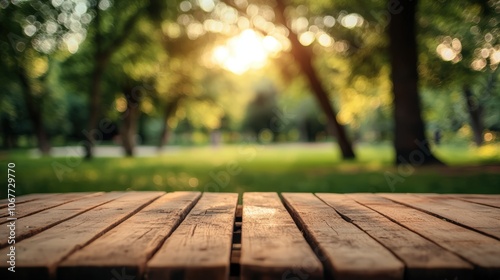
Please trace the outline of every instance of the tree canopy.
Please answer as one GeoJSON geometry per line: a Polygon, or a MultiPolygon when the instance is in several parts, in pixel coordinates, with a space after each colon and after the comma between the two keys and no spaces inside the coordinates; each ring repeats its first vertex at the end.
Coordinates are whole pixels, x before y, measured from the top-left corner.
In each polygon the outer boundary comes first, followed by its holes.
{"type": "Polygon", "coordinates": [[[353,145],[365,141],[394,141],[397,156],[407,157],[418,147],[397,142],[406,137],[406,142],[424,141],[430,145],[440,140],[467,143],[473,140],[477,145],[496,140],[500,128],[498,66],[500,62],[500,1],[475,0],[409,1],[376,1],[230,0],[136,1],[84,0],[21,1],[0,1],[0,46],[1,76],[0,124],[2,148],[37,146],[42,153],[49,154],[51,145],[84,145],[84,157],[91,158],[94,145],[112,141],[123,146],[126,155],[133,156],[135,145],[206,144],[220,136],[223,142],[263,141],[335,141],[345,159],[355,157],[353,145]],[[404,21],[404,15],[413,19],[404,21]]]}

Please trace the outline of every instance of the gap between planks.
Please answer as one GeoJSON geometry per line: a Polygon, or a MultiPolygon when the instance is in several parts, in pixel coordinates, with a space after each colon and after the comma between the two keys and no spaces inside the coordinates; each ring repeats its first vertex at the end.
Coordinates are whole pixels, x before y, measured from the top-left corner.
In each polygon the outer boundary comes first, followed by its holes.
{"type": "Polygon", "coordinates": [[[147,262],[146,277],[151,280],[168,279],[228,279],[230,274],[230,264],[235,215],[238,201],[238,193],[209,193],[205,192],[197,203],[176,230],[170,236],[152,258],[147,262]],[[176,252],[175,256],[170,252],[176,252]]]}
{"type": "MultiPolygon", "coordinates": [[[[56,266],[74,252],[92,242],[111,229],[139,211],[165,193],[161,192],[127,192],[122,196],[108,203],[104,204],[82,214],[76,219],[71,219],[50,228],[30,238],[24,240],[16,244],[16,255],[19,255],[16,276],[19,279],[51,279],[55,278],[56,266]]],[[[12,273],[5,269],[0,269],[0,278],[7,279],[6,273],[12,273]]],[[[9,248],[3,248],[0,252],[3,256],[8,253],[9,248]]],[[[8,263],[0,264],[0,268],[4,268],[8,263]]]]}
{"type": "MultiPolygon", "coordinates": [[[[29,194],[18,196],[15,199],[15,204],[17,205],[29,202],[46,198],[52,196],[60,195],[62,193],[32,193],[34,194],[29,194]]],[[[0,200],[0,209],[3,208],[7,208],[9,203],[9,202],[7,198],[0,200]]]]}
{"type": "MultiPolygon", "coordinates": [[[[126,193],[113,192],[108,193],[103,193],[99,195],[87,197],[48,209],[32,215],[21,218],[16,221],[16,242],[19,242],[41,232],[84,213],[118,198],[124,195],[126,193]]],[[[5,231],[0,231],[0,249],[8,245],[7,240],[9,232],[5,231]]]]}
{"type": "MultiPolygon", "coordinates": [[[[29,203],[24,204],[20,207],[16,207],[15,216],[17,219],[29,216],[43,211],[49,209],[62,205],[85,198],[90,197],[98,196],[103,194],[103,192],[96,192],[92,193],[88,192],[84,192],[80,193],[65,193],[52,196],[48,196],[43,199],[38,199],[29,203]]],[[[3,214],[0,214],[0,218],[8,217],[10,215],[7,213],[3,214]]],[[[0,223],[1,224],[7,223],[7,221],[0,222],[0,223]]]]}
{"type": "Polygon", "coordinates": [[[426,194],[376,194],[408,207],[416,209],[439,218],[448,220],[450,222],[491,237],[500,240],[500,209],[497,208],[456,199],[445,196],[426,194]]]}
{"type": "Polygon", "coordinates": [[[242,214],[242,210],[243,208],[241,204],[238,204],[235,213],[234,225],[233,232],[233,236],[231,252],[230,269],[230,280],[236,280],[240,279],[240,266],[241,248],[242,214]]]}
{"type": "Polygon", "coordinates": [[[381,214],[392,221],[408,229],[433,242],[443,248],[454,253],[470,263],[474,264],[474,275],[475,279],[500,279],[500,268],[499,264],[500,256],[500,242],[492,237],[476,232],[424,212],[393,201],[378,195],[360,193],[347,195],[359,203],[381,214]]]}
{"type": "Polygon", "coordinates": [[[285,208],[278,194],[273,192],[246,192],[243,197],[243,213],[242,248],[240,264],[242,280],[259,279],[323,279],[323,266],[306,240],[289,213],[285,208]]]}
{"type": "Polygon", "coordinates": [[[158,250],[168,237],[172,234],[201,197],[201,192],[173,192],[164,195],[142,209],[129,218],[106,233],[90,244],[74,253],[59,265],[57,275],[62,279],[82,280],[86,279],[107,280],[113,276],[112,271],[123,271],[128,275],[136,275],[140,277],[144,274],[146,263],[158,250]]]}
{"type": "MultiPolygon", "coordinates": [[[[452,195],[456,198],[462,200],[471,202],[482,205],[489,206],[497,208],[500,208],[500,196],[496,195],[497,196],[489,195],[475,195],[471,194],[467,195],[463,194],[464,195],[452,195]]],[[[449,196],[447,195],[442,195],[445,196],[449,196]]]]}
{"type": "MultiPolygon", "coordinates": [[[[241,241],[242,209],[242,205],[236,205],[234,212],[234,219],[232,225],[232,239],[229,256],[229,276],[231,280],[240,279],[240,271],[241,241]]],[[[377,242],[397,256],[399,260],[404,260],[404,258],[397,254],[392,250],[386,246],[384,246],[388,244],[385,244],[372,235],[362,227],[358,225],[352,215],[345,211],[340,210],[334,207],[327,202],[318,198],[318,201],[330,208],[334,211],[346,222],[352,224],[372,238],[377,242]]],[[[450,250],[450,247],[446,246],[444,248],[449,250],[465,259],[470,259],[471,262],[480,263],[481,269],[485,272],[491,272],[494,277],[499,275],[497,270],[488,268],[488,264],[481,263],[485,261],[470,253],[465,257],[462,255],[464,254],[458,246],[453,244],[449,246],[456,246],[450,250]],[[459,254],[459,252],[463,254],[459,254]]],[[[371,207],[365,206],[364,204],[357,202],[361,207],[365,207],[374,213],[383,217],[394,223],[395,225],[400,226],[404,228],[410,232],[414,232],[423,238],[428,239],[436,244],[442,246],[433,238],[429,239],[426,235],[422,235],[419,230],[416,231],[409,228],[404,225],[405,223],[401,224],[395,220],[385,215],[385,212],[380,212],[371,208],[372,207],[378,207],[368,203],[371,207]]],[[[42,211],[38,213],[31,216],[24,217],[23,219],[34,218],[43,213],[53,211],[60,209],[61,210],[85,199],[75,201],[48,209],[42,211]]],[[[286,199],[282,197],[281,201],[285,204],[288,213],[294,220],[294,224],[302,230],[304,225],[299,218],[295,217],[293,208],[292,208],[286,203],[286,199]]],[[[149,204],[145,204],[140,210],[138,210],[120,223],[109,229],[111,231],[127,221],[127,219],[131,219],[131,218],[138,214],[144,209],[154,203],[150,202],[149,204]]],[[[108,232],[101,237],[102,233],[84,246],[91,245],[105,236],[108,232]]],[[[315,251],[317,258],[325,258],[324,252],[316,251],[315,251]]],[[[318,248],[310,238],[308,238],[309,242],[309,246],[312,248],[318,248]]],[[[405,204],[404,207],[418,211],[425,215],[431,216],[426,213],[419,210],[408,207],[405,204]]],[[[384,200],[389,201],[400,206],[404,206],[400,203],[396,203],[390,200],[386,199],[384,200]]],[[[138,273],[139,278],[145,276],[141,274],[143,273],[138,273]]],[[[186,219],[180,219],[179,223],[181,223],[186,219]]],[[[68,220],[76,216],[72,216],[66,220],[68,220]]],[[[74,255],[69,255],[70,259],[74,255]]],[[[404,279],[412,279],[410,278],[406,278],[406,275],[404,279]]],[[[360,199],[363,197],[359,196],[358,199],[360,199]]],[[[357,197],[353,194],[353,198],[357,197]]],[[[286,192],[284,195],[287,196],[286,192]]],[[[207,211],[204,212],[207,214],[207,211]]],[[[76,251],[77,253],[80,251],[76,251]]],[[[21,221],[22,219],[18,220],[21,221]]]]}
{"type": "Polygon", "coordinates": [[[326,204],[317,197],[310,193],[283,193],[282,196],[286,206],[297,224],[301,228],[314,251],[322,262],[326,273],[325,279],[403,279],[404,264],[383,246],[366,233],[337,213],[337,211],[326,204]]]}
{"type": "Polygon", "coordinates": [[[473,266],[469,263],[463,260],[458,256],[434,243],[388,219],[379,213],[357,202],[343,194],[318,193],[315,195],[334,209],[389,250],[399,259],[405,263],[405,279],[472,279],[472,274],[473,266]]]}

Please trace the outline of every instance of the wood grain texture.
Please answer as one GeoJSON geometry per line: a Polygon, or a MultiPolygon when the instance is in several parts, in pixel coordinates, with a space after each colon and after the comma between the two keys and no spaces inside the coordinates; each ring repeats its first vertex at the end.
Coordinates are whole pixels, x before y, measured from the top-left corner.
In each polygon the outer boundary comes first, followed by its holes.
{"type": "Polygon", "coordinates": [[[389,251],[353,224],[345,220],[332,208],[312,194],[302,193],[284,193],[283,197],[285,202],[313,245],[315,250],[320,254],[320,259],[325,263],[325,269],[329,270],[330,276],[336,279],[403,279],[404,265],[389,251]]]}
{"type": "Polygon", "coordinates": [[[228,279],[229,275],[230,259],[235,212],[239,194],[229,193],[204,193],[200,200],[185,219],[147,264],[147,276],[149,280],[168,279],[228,279]]]}
{"type": "Polygon", "coordinates": [[[414,195],[394,194],[380,194],[384,197],[403,204],[407,206],[421,210],[471,228],[496,238],[500,240],[500,209],[464,201],[458,200],[444,196],[414,195]]]}
{"type": "MultiPolygon", "coordinates": [[[[89,197],[101,194],[103,193],[85,193],[68,193],[55,195],[51,197],[47,197],[46,199],[39,199],[26,204],[23,204],[17,207],[16,206],[15,217],[19,219],[20,218],[34,214],[57,206],[89,196],[89,197]]],[[[6,213],[1,213],[0,218],[6,217],[9,215],[6,213]]],[[[0,224],[6,223],[6,221],[2,221],[0,224]]]]}
{"type": "Polygon", "coordinates": [[[405,275],[405,279],[472,279],[473,275],[473,266],[452,253],[415,233],[393,222],[382,215],[364,206],[359,204],[347,196],[339,194],[315,194],[326,203],[334,208],[343,215],[368,234],[394,253],[400,259],[405,263],[406,268],[405,275]]]}
{"type": "Polygon", "coordinates": [[[462,194],[464,195],[443,195],[443,196],[456,198],[462,200],[471,202],[479,204],[493,207],[500,208],[500,196],[496,195],[482,195],[466,194],[468,195],[462,194]]]}
{"type": "Polygon", "coordinates": [[[84,248],[76,252],[59,265],[57,272],[58,278],[78,280],[99,279],[108,280],[113,277],[112,270],[120,272],[124,268],[127,275],[134,276],[138,279],[142,276],[147,261],[184,218],[200,197],[200,192],[175,192],[164,195],[84,248]]]}
{"type": "Polygon", "coordinates": [[[243,197],[243,219],[240,263],[242,280],[254,279],[290,279],[294,277],[313,279],[323,279],[323,273],[322,264],[317,258],[284,206],[276,193],[245,193],[243,197]]]}
{"type": "MultiPolygon", "coordinates": [[[[19,196],[16,196],[15,201],[16,205],[37,200],[46,199],[53,196],[61,194],[59,193],[34,193],[32,194],[23,195],[19,196]]],[[[0,208],[7,208],[8,204],[9,203],[7,199],[3,199],[1,200],[0,201],[0,208]]]]}
{"type": "Polygon", "coordinates": [[[476,265],[475,274],[476,279],[500,279],[500,241],[446,221],[423,212],[394,202],[380,196],[362,194],[348,195],[360,203],[380,213],[403,226],[434,242],[440,246],[461,256],[470,262],[476,265]]]}
{"type": "MultiPolygon", "coordinates": [[[[41,233],[17,243],[16,244],[16,253],[17,257],[16,268],[16,279],[49,279],[54,276],[56,265],[70,254],[83,247],[133,214],[163,194],[162,192],[129,192],[115,200],[95,208],[78,216],[78,219],[71,219],[46,230],[41,233]]],[[[8,271],[5,267],[8,263],[2,262],[0,266],[0,279],[6,279],[10,276],[8,271]]],[[[0,249],[0,254],[5,256],[8,252],[9,248],[0,249]]]]}
{"type": "MultiPolygon", "coordinates": [[[[18,219],[16,222],[16,240],[17,242],[39,233],[49,228],[81,214],[91,209],[124,195],[125,193],[112,192],[110,193],[101,193],[95,196],[91,196],[87,197],[43,211],[33,215],[18,219]]],[[[0,231],[0,248],[7,246],[7,237],[9,233],[6,231],[0,231]]]]}
{"type": "MultiPolygon", "coordinates": [[[[404,275],[404,279],[500,279],[500,242],[495,235],[500,222],[497,218],[499,195],[455,194],[316,194],[284,194],[285,210],[276,193],[248,193],[244,195],[245,209],[236,206],[238,194],[223,194],[207,193],[200,197],[199,193],[184,192],[165,194],[161,192],[110,192],[81,197],[82,193],[64,194],[35,194],[17,197],[16,207],[24,217],[16,220],[16,275],[7,271],[8,262],[0,263],[0,279],[72,279],[128,279],[235,279],[258,279],[320,279],[322,275],[310,273],[321,260],[327,279],[400,279],[404,275]],[[298,228],[305,233],[309,246],[305,245],[298,228]],[[235,216],[243,211],[245,218],[235,216]],[[285,268],[291,269],[291,273],[281,271],[285,268]],[[300,256],[309,261],[300,262],[300,256]],[[246,268],[240,271],[240,264],[246,268]]],[[[5,256],[9,251],[6,244],[8,231],[0,229],[0,254],[5,256]]]]}

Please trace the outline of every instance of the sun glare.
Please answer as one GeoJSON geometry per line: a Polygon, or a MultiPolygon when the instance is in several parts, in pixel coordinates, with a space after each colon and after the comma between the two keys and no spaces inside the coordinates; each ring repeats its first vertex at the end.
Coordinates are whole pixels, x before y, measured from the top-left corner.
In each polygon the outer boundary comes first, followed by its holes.
{"type": "Polygon", "coordinates": [[[212,57],[214,62],[224,68],[236,74],[240,75],[251,69],[259,69],[265,65],[269,56],[275,54],[281,50],[281,43],[273,37],[269,36],[264,37],[250,29],[246,29],[238,35],[230,39],[223,45],[216,47],[213,52],[212,57]]]}

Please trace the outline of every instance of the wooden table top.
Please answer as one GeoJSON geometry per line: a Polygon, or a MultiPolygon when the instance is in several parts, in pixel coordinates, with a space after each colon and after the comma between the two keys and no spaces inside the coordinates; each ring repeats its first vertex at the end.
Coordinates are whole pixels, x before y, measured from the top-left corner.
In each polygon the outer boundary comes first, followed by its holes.
{"type": "Polygon", "coordinates": [[[500,195],[399,194],[265,193],[244,193],[242,197],[243,204],[238,206],[238,193],[161,192],[110,192],[103,193],[31,194],[15,198],[15,212],[9,214],[8,200],[0,201],[0,253],[2,257],[0,279],[104,279],[108,280],[169,279],[500,279],[500,195]]]}

